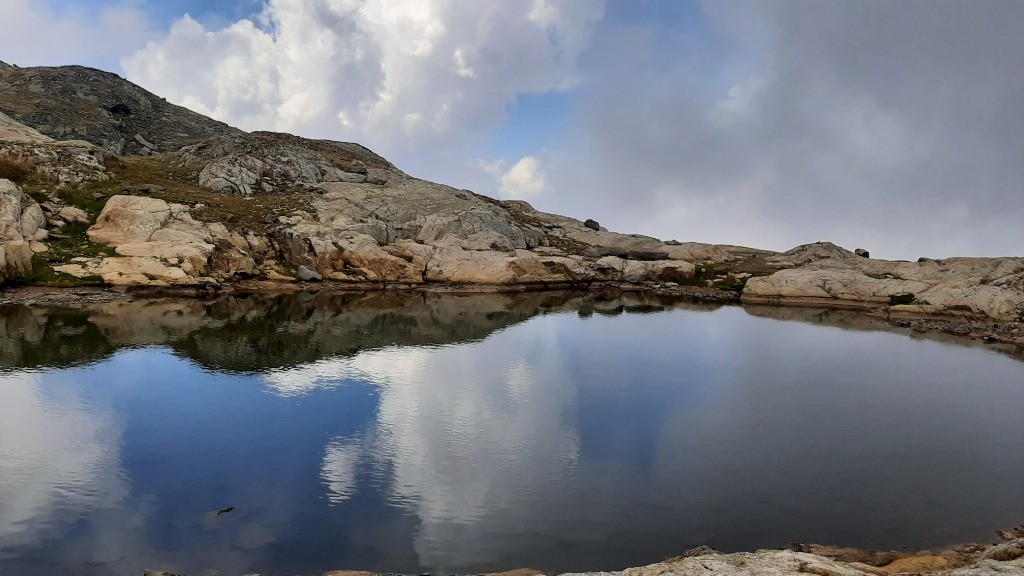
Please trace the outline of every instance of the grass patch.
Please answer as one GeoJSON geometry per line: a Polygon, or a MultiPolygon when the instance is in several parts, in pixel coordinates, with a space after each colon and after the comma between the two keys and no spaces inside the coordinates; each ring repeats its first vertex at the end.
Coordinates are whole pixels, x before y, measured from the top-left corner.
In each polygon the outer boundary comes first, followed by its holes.
{"type": "Polygon", "coordinates": [[[60,238],[51,237],[46,243],[50,250],[33,255],[33,272],[23,280],[27,284],[45,286],[78,286],[104,284],[102,278],[98,276],[79,278],[54,270],[54,267],[68,263],[73,257],[99,257],[115,255],[114,249],[107,246],[90,241],[86,234],[89,224],[75,223],[50,232],[60,235],[60,238]]]}
{"type": "Polygon", "coordinates": [[[91,183],[82,190],[90,199],[94,193],[119,194],[126,186],[157,185],[164,190],[147,193],[152,197],[192,206],[203,204],[205,209],[192,211],[192,215],[195,219],[206,222],[222,222],[231,229],[243,228],[258,231],[265,231],[267,226],[263,220],[268,216],[287,215],[297,210],[314,211],[311,202],[314,194],[309,192],[280,190],[267,194],[257,194],[251,197],[214,193],[198,186],[199,170],[195,167],[175,164],[175,159],[161,154],[147,157],[124,157],[108,160],[107,169],[112,181],[104,183],[91,183]]]}
{"type": "Polygon", "coordinates": [[[86,276],[81,278],[54,270],[47,262],[38,260],[38,255],[33,258],[33,272],[25,277],[22,282],[27,285],[50,287],[75,287],[105,285],[103,278],[99,276],[86,276]]]}
{"type": "Polygon", "coordinates": [[[729,277],[720,280],[714,281],[713,286],[715,289],[730,291],[741,293],[744,288],[748,278],[739,278],[729,277]]]}
{"type": "Polygon", "coordinates": [[[83,209],[95,220],[110,196],[121,194],[127,188],[148,185],[160,188],[146,193],[146,196],[191,206],[203,204],[206,208],[192,211],[193,218],[206,222],[222,222],[230,229],[242,228],[263,232],[267,229],[264,217],[288,215],[297,210],[314,211],[312,203],[315,193],[299,190],[289,191],[280,189],[271,194],[257,194],[249,198],[212,192],[198,186],[199,171],[196,167],[180,165],[173,156],[160,154],[144,157],[110,157],[105,160],[108,181],[89,181],[76,186],[55,189],[52,181],[42,178],[31,178],[23,188],[39,202],[46,201],[45,189],[55,194],[68,204],[83,209]]]}

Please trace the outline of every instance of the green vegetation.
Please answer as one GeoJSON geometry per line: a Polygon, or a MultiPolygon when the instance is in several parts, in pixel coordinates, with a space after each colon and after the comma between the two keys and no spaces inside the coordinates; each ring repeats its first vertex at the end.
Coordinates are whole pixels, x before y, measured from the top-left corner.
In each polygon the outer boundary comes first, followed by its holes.
{"type": "Polygon", "coordinates": [[[87,224],[75,223],[51,232],[51,238],[46,242],[49,248],[46,252],[35,254],[33,258],[33,272],[23,280],[28,284],[46,286],[75,286],[103,284],[103,280],[98,276],[79,278],[54,270],[54,266],[65,264],[75,257],[97,257],[114,255],[114,250],[107,246],[91,242],[86,235],[87,224]]]}
{"type": "Polygon", "coordinates": [[[740,278],[730,277],[714,281],[713,285],[716,289],[741,293],[744,288],[748,278],[740,278]]]}
{"type": "Polygon", "coordinates": [[[105,163],[112,182],[91,184],[87,187],[97,190],[85,190],[89,196],[98,191],[105,192],[109,195],[121,193],[123,188],[147,186],[155,187],[144,194],[170,202],[192,205],[203,204],[205,209],[192,211],[192,216],[198,220],[209,222],[222,222],[230,228],[243,228],[259,231],[266,230],[264,219],[269,215],[287,215],[297,210],[313,211],[311,201],[312,194],[300,191],[289,193],[280,189],[272,194],[258,194],[250,198],[240,196],[215,193],[202,189],[197,185],[199,172],[195,167],[179,165],[161,154],[147,157],[123,157],[110,159],[105,163]]]}

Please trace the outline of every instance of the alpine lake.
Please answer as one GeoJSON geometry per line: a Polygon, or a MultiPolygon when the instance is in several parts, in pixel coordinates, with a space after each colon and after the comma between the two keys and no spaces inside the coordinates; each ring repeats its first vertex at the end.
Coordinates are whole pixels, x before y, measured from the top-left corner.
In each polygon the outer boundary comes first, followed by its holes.
{"type": "Polygon", "coordinates": [[[71,308],[0,306],[0,575],[140,575],[145,568],[220,576],[319,574],[332,569],[464,575],[526,567],[549,571],[613,570],[656,562],[702,544],[730,551],[785,547],[792,541],[878,549],[924,549],[994,539],[993,531],[1024,521],[1024,364],[1019,353],[939,334],[888,330],[862,314],[838,311],[713,305],[625,294],[611,297],[571,292],[460,295],[326,292],[198,299],[143,299],[71,308]]]}

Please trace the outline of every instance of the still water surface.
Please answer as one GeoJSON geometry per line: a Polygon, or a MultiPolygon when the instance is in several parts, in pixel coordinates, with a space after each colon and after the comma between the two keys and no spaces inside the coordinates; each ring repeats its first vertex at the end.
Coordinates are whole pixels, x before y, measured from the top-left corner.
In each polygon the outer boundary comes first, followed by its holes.
{"type": "Polygon", "coordinates": [[[856,315],[616,300],[600,303],[576,294],[545,294],[414,297],[381,294],[233,298],[212,302],[164,300],[105,305],[83,310],[0,307],[0,574],[139,574],[147,567],[191,574],[318,574],[336,568],[465,574],[529,566],[547,570],[613,569],[653,562],[705,543],[727,551],[783,546],[792,540],[864,547],[919,548],[990,539],[993,530],[1024,522],[1024,362],[993,350],[870,330],[870,322],[856,315]]]}

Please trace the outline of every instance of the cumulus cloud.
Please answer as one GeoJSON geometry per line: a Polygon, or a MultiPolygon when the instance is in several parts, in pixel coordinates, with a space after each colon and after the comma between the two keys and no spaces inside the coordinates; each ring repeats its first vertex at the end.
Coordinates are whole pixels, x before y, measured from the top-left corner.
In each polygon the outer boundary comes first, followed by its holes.
{"type": "Polygon", "coordinates": [[[803,242],[829,239],[850,247],[862,245],[881,257],[949,256],[958,253],[997,255],[1024,253],[1024,231],[1016,217],[1024,208],[1021,184],[1024,180],[1024,88],[1024,40],[1016,24],[1024,18],[1024,4],[1013,1],[802,2],[779,0],[770,2],[717,2],[704,4],[701,29],[680,35],[678,22],[666,27],[609,17],[600,26],[582,72],[588,82],[569,155],[561,165],[548,167],[559,210],[577,210],[585,197],[594,216],[614,228],[683,239],[741,243],[781,250],[803,242]]]}
{"type": "Polygon", "coordinates": [[[589,32],[604,11],[602,0],[481,2],[455,3],[438,0],[269,0],[260,17],[238,21],[223,29],[209,30],[187,16],[173,26],[168,36],[152,42],[123,62],[129,78],[170,99],[246,129],[273,129],[317,137],[358,140],[386,152],[408,150],[431,154],[431,146],[464,146],[503,121],[506,107],[520,93],[565,89],[577,83],[576,59],[589,42],[589,32]]]}
{"type": "Polygon", "coordinates": [[[525,156],[506,171],[506,163],[502,160],[491,162],[481,161],[480,166],[482,170],[493,177],[498,185],[498,191],[500,196],[507,199],[527,199],[538,196],[547,190],[547,175],[541,161],[533,156],[525,156]]]}
{"type": "MultiPolygon", "coordinates": [[[[1024,16],[1024,4],[1014,0],[866,2],[731,1],[681,5],[592,0],[522,0],[449,3],[442,0],[268,0],[259,16],[212,28],[186,17],[122,62],[128,77],[178,103],[248,129],[269,129],[364,143],[415,175],[490,194],[531,198],[542,209],[598,219],[612,229],[680,239],[744,244],[777,249],[825,238],[884,257],[1024,254],[1024,230],[1014,218],[1024,207],[1024,138],[1024,43],[1016,25],[1024,16]],[[497,162],[481,163],[517,94],[572,90],[572,124],[554,151],[521,149],[497,162]]],[[[0,23],[6,58],[31,65],[45,58],[74,61],[81,45],[90,53],[132,52],[146,26],[131,6],[82,15],[92,26],[73,26],[71,17],[27,0],[11,0],[0,23]],[[29,35],[55,38],[53,43],[27,42],[29,35]]]]}

